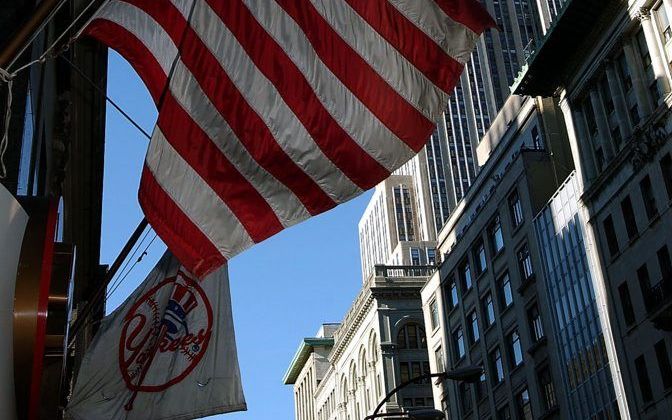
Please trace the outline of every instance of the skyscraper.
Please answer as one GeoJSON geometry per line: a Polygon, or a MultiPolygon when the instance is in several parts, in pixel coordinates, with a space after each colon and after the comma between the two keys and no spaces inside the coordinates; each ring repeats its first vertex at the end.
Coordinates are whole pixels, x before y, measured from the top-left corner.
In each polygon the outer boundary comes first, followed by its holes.
{"type": "Polygon", "coordinates": [[[501,28],[488,30],[479,40],[463,73],[448,102],[446,109],[437,122],[437,126],[424,149],[377,188],[359,224],[360,247],[363,279],[372,274],[374,264],[412,264],[416,261],[425,264],[436,262],[435,250],[437,235],[458,203],[464,197],[477,176],[479,169],[476,148],[509,95],[509,89],[525,60],[525,49],[541,30],[540,6],[549,16],[547,3],[532,6],[532,0],[484,0],[485,6],[501,28]],[[404,234],[410,227],[413,231],[412,235],[404,234]],[[403,197],[409,204],[396,200],[403,197]],[[419,254],[420,260],[413,257],[419,254]]]}

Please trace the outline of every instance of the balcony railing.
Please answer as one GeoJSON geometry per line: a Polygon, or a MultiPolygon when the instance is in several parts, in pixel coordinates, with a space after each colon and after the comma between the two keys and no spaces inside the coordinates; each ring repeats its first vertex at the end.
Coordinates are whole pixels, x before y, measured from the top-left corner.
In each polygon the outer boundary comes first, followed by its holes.
{"type": "Polygon", "coordinates": [[[430,277],[436,269],[436,265],[420,265],[418,266],[408,265],[390,266],[382,265],[375,265],[375,276],[378,277],[392,278],[409,277],[430,277]]]}

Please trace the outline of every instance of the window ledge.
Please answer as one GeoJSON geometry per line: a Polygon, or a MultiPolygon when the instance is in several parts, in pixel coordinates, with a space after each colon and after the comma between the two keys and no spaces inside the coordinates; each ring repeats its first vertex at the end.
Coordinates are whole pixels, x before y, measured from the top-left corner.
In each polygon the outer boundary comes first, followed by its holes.
{"type": "Polygon", "coordinates": [[[514,226],[512,231],[511,232],[510,236],[512,237],[515,236],[516,233],[521,230],[525,223],[525,219],[523,219],[518,225],[514,226]]]}
{"type": "Polygon", "coordinates": [[[516,366],[510,367],[509,374],[509,376],[511,376],[519,371],[523,370],[522,369],[525,365],[525,361],[523,358],[523,360],[520,364],[516,366]]]}
{"type": "Polygon", "coordinates": [[[649,219],[649,228],[653,227],[660,219],[660,213],[658,212],[650,218],[649,219]]]}
{"type": "Polygon", "coordinates": [[[539,418],[540,420],[544,420],[547,419],[551,417],[559,412],[559,406],[558,405],[546,410],[539,418]]]}
{"type": "Polygon", "coordinates": [[[505,252],[506,246],[504,246],[498,251],[497,251],[491,259],[492,261],[493,262],[501,257],[505,252]]]}
{"type": "Polygon", "coordinates": [[[527,349],[527,353],[533,356],[537,351],[537,350],[546,345],[548,340],[546,336],[544,336],[534,343],[527,349]]]}
{"type": "Polygon", "coordinates": [[[517,291],[521,296],[527,288],[532,284],[536,282],[536,275],[533,273],[532,275],[523,281],[517,289],[517,291]]]}

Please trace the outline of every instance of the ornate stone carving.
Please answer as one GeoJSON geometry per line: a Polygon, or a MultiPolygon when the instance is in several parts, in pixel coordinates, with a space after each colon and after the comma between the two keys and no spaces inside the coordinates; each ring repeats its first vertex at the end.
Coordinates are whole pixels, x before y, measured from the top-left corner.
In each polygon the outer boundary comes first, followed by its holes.
{"type": "Polygon", "coordinates": [[[643,7],[638,10],[637,14],[637,18],[641,21],[649,20],[651,17],[651,12],[650,8],[646,7],[643,7]]]}
{"type": "Polygon", "coordinates": [[[649,162],[652,161],[657,152],[668,139],[668,134],[665,128],[663,120],[661,121],[636,130],[633,134],[633,140],[631,144],[631,155],[630,160],[634,170],[636,171],[640,169],[649,162]]]}

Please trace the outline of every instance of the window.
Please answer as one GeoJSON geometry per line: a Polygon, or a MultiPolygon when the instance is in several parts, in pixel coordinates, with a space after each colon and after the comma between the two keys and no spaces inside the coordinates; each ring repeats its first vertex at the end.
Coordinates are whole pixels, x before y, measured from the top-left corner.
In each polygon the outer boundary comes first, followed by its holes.
{"type": "Polygon", "coordinates": [[[517,254],[518,261],[520,274],[523,281],[531,279],[534,277],[534,271],[532,265],[531,254],[530,256],[529,248],[526,242],[519,250],[517,254]]]}
{"type": "Polygon", "coordinates": [[[432,248],[427,248],[427,261],[428,265],[436,265],[436,249],[432,248]]]}
{"type": "Polygon", "coordinates": [[[513,304],[513,297],[511,285],[510,280],[508,273],[505,273],[499,280],[498,282],[500,298],[501,308],[507,308],[513,304]]]}
{"type": "MultiPolygon", "coordinates": [[[[430,366],[428,361],[424,361],[423,360],[422,365],[423,374],[427,374],[431,373],[430,366]]],[[[423,381],[423,383],[429,384],[431,382],[431,378],[425,378],[423,381]]]]}
{"type": "Polygon", "coordinates": [[[553,409],[558,405],[550,370],[547,366],[539,374],[539,380],[541,396],[547,411],[553,409]]]}
{"type": "Polygon", "coordinates": [[[438,347],[435,351],[434,353],[436,365],[437,372],[443,372],[445,369],[444,356],[442,347],[438,347]]]}
{"type": "Polygon", "coordinates": [[[629,240],[631,241],[638,236],[638,229],[630,196],[626,196],[621,202],[621,209],[623,216],[629,240]]]}
{"type": "Polygon", "coordinates": [[[486,377],[485,373],[482,373],[477,384],[477,400],[481,400],[486,397],[487,397],[487,386],[486,377]]]}
{"type": "Polygon", "coordinates": [[[534,420],[529,394],[527,387],[525,387],[518,393],[516,397],[516,401],[518,406],[519,417],[523,420],[534,420]]]}
{"type": "Polygon", "coordinates": [[[485,320],[486,328],[494,324],[495,320],[495,312],[494,305],[492,297],[492,294],[488,292],[483,298],[482,301],[483,311],[485,316],[485,320]]]}
{"type": "Polygon", "coordinates": [[[637,375],[642,398],[645,403],[651,401],[653,397],[651,385],[647,369],[646,362],[643,355],[638,357],[635,361],[635,368],[637,375]]]}
{"type": "Polygon", "coordinates": [[[632,79],[626,57],[624,53],[622,53],[618,56],[617,61],[618,65],[617,68],[623,88],[624,92],[629,92],[632,88],[633,84],[632,79]]]}
{"type": "Polygon", "coordinates": [[[501,224],[499,216],[496,216],[489,228],[489,236],[492,249],[495,255],[499,253],[504,247],[504,243],[502,231],[501,224]]]}
{"type": "Polygon", "coordinates": [[[658,215],[658,211],[651,182],[649,176],[645,176],[640,183],[640,189],[644,203],[645,208],[647,216],[650,220],[658,215]]]}
{"type": "Polygon", "coordinates": [[[509,208],[512,225],[515,228],[519,226],[523,223],[524,218],[523,214],[522,205],[517,191],[515,191],[508,197],[509,208]]]}
{"type": "Polygon", "coordinates": [[[485,250],[485,247],[482,241],[479,241],[477,245],[474,248],[474,260],[476,264],[476,272],[478,276],[487,270],[487,262],[485,250]]]}
{"type": "Polygon", "coordinates": [[[503,382],[504,378],[504,373],[502,357],[499,347],[498,347],[490,354],[491,370],[493,373],[492,378],[493,386],[503,382]]]}
{"type": "Polygon", "coordinates": [[[472,409],[472,400],[471,396],[469,383],[465,382],[461,382],[459,386],[459,390],[461,406],[464,413],[470,412],[472,409]]]}
{"type": "Polygon", "coordinates": [[[543,150],[543,145],[540,134],[539,135],[539,130],[537,126],[534,126],[531,130],[532,144],[533,148],[537,150],[543,150]]]}
{"type": "Polygon", "coordinates": [[[657,257],[662,277],[662,281],[672,281],[672,264],[667,246],[663,245],[657,252],[657,257]]]}
{"type": "Polygon", "coordinates": [[[397,337],[397,349],[403,350],[408,349],[426,348],[426,338],[424,329],[417,324],[413,323],[409,323],[400,330],[397,337]]]}
{"type": "Polygon", "coordinates": [[[660,168],[662,172],[663,177],[667,193],[668,198],[672,201],[672,155],[668,153],[663,157],[659,163],[660,168]]]}
{"type": "Polygon", "coordinates": [[[433,300],[432,300],[429,306],[430,306],[430,313],[432,331],[438,327],[439,323],[439,316],[438,305],[436,299],[435,299],[433,300]]]}
{"type": "Polygon", "coordinates": [[[498,409],[497,412],[497,420],[510,420],[512,419],[510,410],[508,405],[504,405],[504,406],[498,409]]]}
{"type": "Polygon", "coordinates": [[[603,224],[606,242],[611,258],[615,257],[620,252],[617,237],[616,235],[612,217],[609,215],[604,219],[603,224]]]}
{"type": "Polygon", "coordinates": [[[644,298],[646,305],[647,299],[650,293],[651,286],[648,269],[646,263],[638,268],[637,273],[638,280],[642,294],[644,298]]]}
{"type": "Polygon", "coordinates": [[[532,338],[534,342],[538,342],[540,340],[544,337],[544,331],[541,317],[537,306],[535,303],[528,311],[528,319],[532,338]]]}
{"type": "Polygon", "coordinates": [[[518,331],[514,330],[508,337],[509,348],[510,354],[511,366],[514,367],[520,366],[523,362],[523,358],[522,347],[520,337],[518,331]]]}
{"type": "Polygon", "coordinates": [[[410,380],[410,376],[409,367],[408,363],[400,363],[400,381],[403,382],[410,380]]]}
{"type": "Polygon", "coordinates": [[[478,324],[477,314],[476,310],[474,310],[468,315],[470,326],[470,338],[471,344],[475,343],[479,340],[480,336],[478,324]]]}
{"type": "Polygon", "coordinates": [[[454,331],[452,335],[453,335],[454,350],[455,351],[456,361],[457,361],[466,355],[466,351],[463,332],[462,327],[460,327],[454,331]]]}
{"type": "Polygon", "coordinates": [[[666,43],[672,39],[672,33],[666,12],[665,13],[665,8],[661,6],[657,8],[654,12],[656,17],[657,24],[661,34],[663,35],[664,41],[666,43]]]}
{"type": "Polygon", "coordinates": [[[465,260],[460,267],[460,275],[463,291],[465,292],[471,289],[473,285],[471,273],[470,266],[467,260],[465,260]]]}
{"type": "Polygon", "coordinates": [[[621,306],[623,311],[623,315],[626,325],[631,325],[635,320],[634,308],[633,307],[627,282],[623,282],[618,288],[620,298],[621,302],[621,306]]]}
{"type": "Polygon", "coordinates": [[[614,102],[611,93],[609,86],[608,80],[605,75],[599,82],[599,90],[604,106],[607,116],[610,116],[615,110],[614,102]]]}
{"type": "Polygon", "coordinates": [[[672,366],[671,366],[667,349],[664,339],[662,339],[656,343],[654,347],[663,385],[666,390],[672,387],[672,366]]]}
{"type": "MultiPolygon", "coordinates": [[[[411,379],[416,378],[422,376],[421,362],[411,362],[411,379]]],[[[423,383],[421,382],[423,381],[419,380],[415,382],[418,383],[423,383]]]]}
{"type": "Polygon", "coordinates": [[[411,247],[410,250],[411,261],[411,265],[418,266],[416,265],[421,265],[420,256],[420,250],[419,248],[411,247]]]}
{"type": "Polygon", "coordinates": [[[450,298],[449,303],[450,301],[450,309],[452,309],[456,307],[459,303],[459,299],[458,292],[455,280],[451,278],[451,280],[448,287],[448,291],[450,298]]]}

